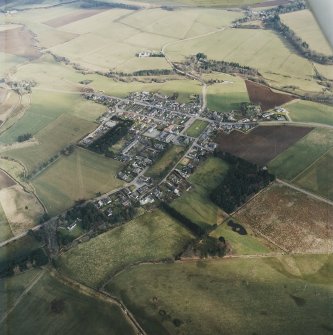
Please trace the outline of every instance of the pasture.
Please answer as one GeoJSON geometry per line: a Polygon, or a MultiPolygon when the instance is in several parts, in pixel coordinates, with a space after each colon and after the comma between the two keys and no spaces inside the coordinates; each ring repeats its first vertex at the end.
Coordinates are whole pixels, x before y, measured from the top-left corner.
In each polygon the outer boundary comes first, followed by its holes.
{"type": "Polygon", "coordinates": [[[247,134],[235,130],[228,134],[221,132],[218,134],[215,141],[218,143],[218,147],[220,151],[228,152],[258,165],[264,166],[274,158],[287,149],[310,132],[313,128],[286,126],[259,126],[247,134]]]}
{"type": "Polygon", "coordinates": [[[186,135],[191,137],[195,137],[195,138],[199,137],[204,130],[205,130],[209,123],[207,121],[199,120],[195,120],[186,131],[186,135]]]}
{"type": "Polygon", "coordinates": [[[2,207],[0,203],[0,242],[3,241],[4,241],[13,237],[13,233],[12,232],[6,216],[2,207]]]}
{"type": "Polygon", "coordinates": [[[271,240],[283,250],[289,252],[300,252],[331,253],[333,250],[333,227],[328,223],[333,214],[333,206],[327,204],[288,187],[277,184],[274,184],[249,202],[237,212],[236,216],[237,220],[249,226],[257,233],[271,240]]]}
{"type": "Polygon", "coordinates": [[[291,120],[297,122],[307,122],[320,123],[324,124],[333,125],[333,107],[328,105],[313,102],[309,101],[304,101],[300,100],[289,104],[285,106],[289,113],[291,120]]]}
{"type": "Polygon", "coordinates": [[[0,331],[5,334],[11,332],[16,334],[59,333],[83,334],[86,333],[119,335],[124,334],[134,335],[136,333],[128,323],[123,313],[118,306],[106,302],[79,292],[71,287],[66,285],[50,275],[46,272],[34,270],[15,277],[1,280],[1,284],[8,288],[3,294],[6,302],[7,294],[12,306],[17,301],[17,305],[4,321],[0,325],[0,331]],[[23,289],[29,285],[30,282],[33,285],[28,294],[19,296],[23,289]],[[15,290],[12,294],[9,289],[11,286],[15,290]]]}
{"type": "Polygon", "coordinates": [[[306,9],[307,10],[298,11],[281,15],[281,21],[291,29],[295,32],[296,35],[309,44],[309,48],[319,53],[327,55],[332,55],[333,53],[332,49],[324,36],[316,20],[310,10],[306,9]]]}
{"type": "Polygon", "coordinates": [[[80,244],[76,247],[71,249],[61,256],[58,261],[61,271],[78,281],[94,287],[98,287],[108,280],[111,276],[125,268],[140,262],[159,261],[157,260],[171,259],[182,251],[184,247],[192,238],[191,234],[176,221],[163,212],[156,209],[155,211],[144,214],[129,222],[100,235],[85,243],[80,244]]]}
{"type": "Polygon", "coordinates": [[[148,333],[164,335],[175,334],[228,334],[232,335],[265,334],[284,334],[288,335],[301,334],[307,335],[322,334],[333,327],[331,316],[331,298],[333,293],[329,277],[332,273],[333,259],[331,255],[320,255],[298,256],[288,256],[260,258],[217,259],[182,262],[171,264],[150,264],[134,267],[118,275],[107,287],[108,291],[122,299],[148,333]]]}
{"type": "Polygon", "coordinates": [[[291,181],[309,166],[330,150],[333,146],[333,131],[323,128],[316,128],[303,138],[290,147],[270,162],[268,166],[271,172],[273,172],[277,177],[291,181]]]}
{"type": "Polygon", "coordinates": [[[31,181],[38,195],[48,210],[51,215],[57,214],[74,205],[75,201],[82,199],[88,199],[94,197],[97,192],[106,193],[123,185],[123,182],[119,180],[116,176],[122,166],[119,162],[80,148],[76,148],[74,152],[68,156],[63,156],[35,178],[31,181]]]}

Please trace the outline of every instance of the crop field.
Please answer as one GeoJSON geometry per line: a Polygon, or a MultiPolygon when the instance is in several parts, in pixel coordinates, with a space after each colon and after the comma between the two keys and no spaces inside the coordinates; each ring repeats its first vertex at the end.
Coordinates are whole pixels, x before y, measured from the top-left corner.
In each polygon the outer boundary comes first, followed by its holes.
{"type": "Polygon", "coordinates": [[[123,185],[123,182],[119,180],[116,176],[122,165],[117,161],[105,157],[84,149],[76,148],[74,152],[68,156],[63,156],[35,178],[32,181],[38,195],[48,210],[50,214],[57,214],[72,206],[76,200],[92,198],[98,192],[105,193],[123,185]]]}
{"type": "Polygon", "coordinates": [[[248,225],[256,232],[272,241],[283,250],[290,252],[304,252],[331,253],[333,250],[333,228],[330,223],[330,219],[333,214],[333,206],[310,197],[302,193],[288,187],[275,184],[267,190],[263,192],[249,202],[237,213],[236,217],[239,221],[248,225]]]}
{"type": "Polygon", "coordinates": [[[172,202],[172,207],[191,220],[195,223],[204,228],[207,228],[224,220],[224,215],[220,209],[214,203],[210,201],[209,196],[210,191],[222,180],[228,168],[228,165],[220,159],[216,158],[210,158],[201,164],[189,179],[192,185],[192,189],[181,196],[172,202]]]}
{"type": "MultiPolygon", "coordinates": [[[[167,4],[184,4],[188,5],[207,6],[228,7],[239,6],[243,6],[255,4],[263,2],[262,0],[145,0],[145,2],[149,3],[151,2],[156,3],[167,4]]],[[[136,2],[135,0],[131,0],[129,1],[136,2]]]]}
{"type": "Polygon", "coordinates": [[[285,24],[297,34],[301,39],[309,44],[310,49],[326,55],[332,55],[333,52],[329,44],[323,34],[316,20],[310,10],[306,9],[307,10],[298,11],[281,15],[281,21],[285,24]]]}
{"type": "Polygon", "coordinates": [[[249,98],[246,87],[244,81],[240,77],[224,75],[223,77],[216,77],[225,82],[215,84],[208,86],[207,95],[207,105],[209,109],[214,110],[218,112],[228,112],[239,109],[240,103],[245,102],[249,102],[249,98]]]}
{"type": "Polygon", "coordinates": [[[0,242],[3,241],[4,241],[13,237],[13,233],[12,232],[6,216],[2,207],[0,203],[0,242]]]}
{"type": "Polygon", "coordinates": [[[131,265],[139,262],[156,261],[166,259],[171,259],[182,251],[184,247],[192,238],[191,234],[176,221],[161,211],[157,210],[145,214],[121,226],[100,235],[85,243],[80,244],[76,247],[71,249],[59,258],[59,265],[61,270],[71,277],[90,286],[98,287],[112,275],[131,265]]]}
{"type": "Polygon", "coordinates": [[[247,80],[245,81],[249,96],[251,102],[255,104],[259,104],[264,112],[270,109],[284,104],[293,100],[295,98],[292,96],[287,94],[279,93],[272,91],[269,87],[247,80]]]}
{"type": "Polygon", "coordinates": [[[271,161],[268,166],[270,170],[280,178],[291,181],[304,171],[308,167],[329,151],[333,146],[333,131],[323,128],[316,128],[307,135],[271,161]]]}
{"type": "Polygon", "coordinates": [[[328,105],[313,102],[309,101],[297,101],[287,105],[286,107],[292,120],[298,122],[308,122],[321,123],[331,125],[333,125],[333,107],[328,105]]]}
{"type": "Polygon", "coordinates": [[[11,278],[2,280],[3,285],[13,286],[16,291],[10,299],[18,302],[14,309],[0,325],[0,332],[4,334],[11,332],[18,334],[36,334],[54,333],[67,333],[69,330],[71,334],[89,334],[87,333],[119,335],[124,334],[134,335],[136,333],[128,323],[123,313],[118,306],[108,303],[81,293],[68,286],[46,273],[39,272],[36,277],[36,271],[33,272],[34,278],[18,278],[21,276],[33,276],[28,273],[11,278]],[[28,282],[32,282],[32,287],[28,294],[22,295],[19,301],[17,295],[22,291],[22,284],[26,287],[28,282]],[[19,281],[21,279],[21,282],[16,283],[12,281],[19,281]]]}
{"type": "Polygon", "coordinates": [[[95,129],[97,125],[93,123],[70,115],[63,114],[50,123],[35,135],[39,145],[30,146],[26,148],[9,151],[6,152],[6,156],[15,159],[23,163],[29,173],[32,171],[43,163],[48,161],[52,157],[60,152],[64,148],[71,144],[75,144],[80,139],[95,129]]]}
{"type": "Polygon", "coordinates": [[[150,167],[149,168],[145,174],[147,176],[154,178],[160,178],[165,176],[179,160],[185,151],[187,149],[183,146],[176,145],[172,145],[172,146],[168,148],[158,160],[150,167]]]}
{"type": "Polygon", "coordinates": [[[199,137],[204,130],[205,130],[209,123],[207,121],[199,120],[195,120],[187,130],[186,133],[186,135],[193,137],[199,137]]]}
{"type": "Polygon", "coordinates": [[[333,200],[333,176],[332,172],[333,166],[333,147],[330,151],[325,154],[311,165],[307,168],[293,180],[293,184],[294,183],[303,188],[309,191],[320,195],[328,199],[333,200]]]}
{"type": "Polygon", "coordinates": [[[315,66],[317,70],[320,74],[326,78],[330,79],[328,80],[333,80],[333,65],[329,65],[315,64],[315,66]]]}
{"type": "Polygon", "coordinates": [[[314,128],[306,127],[280,126],[259,126],[247,134],[238,131],[234,131],[230,134],[220,133],[217,136],[216,140],[221,151],[225,151],[259,165],[265,165],[282,152],[284,151],[310,132],[314,128]]]}
{"type": "Polygon", "coordinates": [[[284,256],[276,258],[246,258],[183,262],[171,264],[150,264],[134,267],[118,275],[106,288],[113,294],[119,296],[134,314],[147,333],[164,335],[177,334],[224,334],[237,335],[260,334],[284,334],[288,335],[301,334],[307,335],[324,334],[333,326],[331,318],[331,299],[333,292],[329,277],[332,273],[333,257],[326,255],[312,255],[308,256],[284,256]]]}

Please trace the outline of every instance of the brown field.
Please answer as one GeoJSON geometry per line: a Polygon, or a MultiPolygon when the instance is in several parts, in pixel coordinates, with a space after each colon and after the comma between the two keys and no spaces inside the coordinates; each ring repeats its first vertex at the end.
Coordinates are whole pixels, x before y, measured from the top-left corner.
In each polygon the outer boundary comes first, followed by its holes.
{"type": "Polygon", "coordinates": [[[0,52],[2,52],[32,59],[38,58],[41,54],[35,45],[36,43],[33,34],[28,30],[22,26],[18,28],[8,30],[0,31],[0,52]]]}
{"type": "Polygon", "coordinates": [[[99,10],[86,9],[84,10],[79,10],[60,17],[55,18],[45,22],[43,23],[54,28],[62,27],[63,26],[70,23],[98,14],[104,11],[104,10],[99,9],[99,10]]]}
{"type": "Polygon", "coordinates": [[[251,102],[255,104],[260,104],[264,112],[270,109],[275,107],[280,106],[295,99],[295,97],[287,94],[279,93],[272,91],[269,87],[247,80],[245,81],[249,96],[251,102]]]}
{"type": "Polygon", "coordinates": [[[0,189],[2,189],[10,187],[16,184],[14,180],[7,175],[4,171],[0,170],[0,189]]]}
{"type": "Polygon", "coordinates": [[[256,232],[274,242],[284,250],[288,252],[300,252],[331,253],[333,250],[333,225],[331,221],[333,213],[333,206],[310,197],[286,186],[274,184],[251,201],[237,213],[236,217],[238,221],[248,225],[256,232]]]}
{"type": "Polygon", "coordinates": [[[306,127],[282,126],[261,126],[256,128],[248,134],[243,133],[238,131],[234,131],[230,134],[220,133],[216,139],[220,150],[227,152],[259,165],[265,165],[274,158],[310,132],[314,128],[306,127]]]}

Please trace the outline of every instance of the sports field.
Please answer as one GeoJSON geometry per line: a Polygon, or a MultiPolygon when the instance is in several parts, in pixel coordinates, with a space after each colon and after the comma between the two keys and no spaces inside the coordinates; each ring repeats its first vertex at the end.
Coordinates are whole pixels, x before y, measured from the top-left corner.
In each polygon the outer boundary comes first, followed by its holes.
{"type": "Polygon", "coordinates": [[[199,120],[195,120],[187,130],[185,134],[191,137],[195,137],[195,138],[199,137],[204,130],[205,130],[209,123],[207,121],[199,120]]]}
{"type": "Polygon", "coordinates": [[[94,238],[88,242],[80,244],[76,247],[71,249],[60,257],[59,262],[60,269],[65,273],[71,277],[90,286],[98,287],[107,280],[112,275],[131,265],[139,262],[158,261],[158,260],[171,259],[182,251],[185,245],[189,242],[192,237],[190,233],[177,222],[162,211],[156,210],[153,212],[147,213],[121,226],[111,230],[94,238]]]}
{"type": "Polygon", "coordinates": [[[333,257],[326,255],[310,255],[308,256],[283,256],[275,258],[246,258],[183,262],[172,264],[148,264],[132,268],[118,275],[108,286],[108,290],[122,299],[148,333],[164,335],[169,334],[228,334],[232,335],[265,334],[284,334],[288,335],[301,334],[307,335],[323,334],[333,327],[331,316],[331,298],[333,293],[329,277],[332,273],[333,257]]]}
{"type": "Polygon", "coordinates": [[[0,323],[0,332],[4,334],[12,332],[16,334],[36,334],[49,333],[53,334],[70,332],[72,334],[86,334],[90,333],[119,335],[124,334],[134,335],[135,332],[126,320],[124,315],[118,306],[111,304],[81,293],[66,285],[51,276],[44,270],[33,270],[21,275],[6,279],[1,279],[1,286],[5,287],[6,291],[0,293],[4,300],[9,302],[8,311],[10,306],[16,306],[5,320],[0,323]],[[31,288],[28,293],[22,294],[23,288],[31,288]]]}
{"type": "Polygon", "coordinates": [[[329,44],[323,34],[316,20],[310,10],[306,9],[307,10],[297,11],[290,13],[284,14],[280,16],[283,23],[287,25],[291,29],[295,32],[296,35],[309,44],[309,48],[319,53],[332,56],[333,52],[329,44]]]}
{"type": "Polygon", "coordinates": [[[69,156],[63,156],[35,178],[32,183],[36,189],[37,194],[45,205],[51,215],[57,214],[62,211],[72,206],[76,200],[83,199],[87,199],[93,197],[98,192],[104,193],[120,187],[123,183],[115,176],[122,166],[119,162],[77,147],[74,152],[69,156]]]}

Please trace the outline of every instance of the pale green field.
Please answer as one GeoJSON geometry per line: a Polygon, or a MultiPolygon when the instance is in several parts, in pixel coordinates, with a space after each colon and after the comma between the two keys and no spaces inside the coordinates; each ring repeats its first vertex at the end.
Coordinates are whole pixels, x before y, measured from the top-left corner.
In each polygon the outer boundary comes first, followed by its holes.
{"type": "Polygon", "coordinates": [[[320,74],[327,78],[331,80],[333,80],[333,65],[327,65],[315,64],[316,69],[318,70],[320,74]]]}
{"type": "Polygon", "coordinates": [[[270,334],[303,335],[326,334],[328,329],[332,329],[331,306],[333,291],[329,277],[332,276],[333,258],[327,255],[314,255],[302,256],[284,256],[273,258],[247,258],[184,262],[172,264],[150,264],[134,267],[118,275],[107,287],[108,291],[119,296],[133,313],[148,333],[161,335],[180,334],[227,334],[231,335],[270,334]]]}
{"type": "MultiPolygon", "coordinates": [[[[152,3],[151,2],[155,3],[168,4],[184,4],[189,5],[208,6],[215,6],[230,7],[234,6],[236,7],[254,4],[259,3],[264,1],[261,0],[146,0],[142,2],[152,3]]],[[[137,2],[137,0],[129,0],[132,2],[137,2]]]]}
{"type": "Polygon", "coordinates": [[[62,114],[55,120],[50,123],[37,133],[35,137],[38,141],[37,145],[30,146],[25,148],[12,150],[5,153],[7,157],[20,161],[27,169],[28,173],[32,171],[50,158],[59,153],[64,148],[71,144],[75,144],[80,139],[95,129],[97,125],[93,123],[70,115],[62,114]]]}
{"type": "Polygon", "coordinates": [[[199,120],[195,120],[187,130],[186,133],[188,136],[195,137],[199,137],[204,130],[205,130],[209,123],[207,121],[199,120]]]}
{"type": "Polygon", "coordinates": [[[333,125],[333,107],[331,106],[317,103],[308,101],[297,101],[286,105],[286,109],[289,111],[289,115],[293,121],[300,122],[306,122],[321,123],[331,125],[333,125]]]}
{"type": "Polygon", "coordinates": [[[17,300],[20,294],[34,279],[38,279],[37,275],[42,272],[34,270],[21,275],[1,280],[0,285],[6,288],[6,292],[0,295],[5,298],[2,302],[8,300],[9,304],[8,309],[17,301],[18,303],[14,309],[0,326],[0,332],[3,334],[56,334],[63,333],[78,334],[121,335],[125,334],[134,335],[135,332],[128,322],[118,306],[114,305],[86,295],[70,287],[65,285],[45,272],[28,293],[23,296],[21,301],[17,300]],[[55,299],[63,301],[63,310],[57,313],[52,311],[51,304],[55,299]]]}
{"type": "Polygon", "coordinates": [[[110,276],[133,264],[140,262],[155,261],[166,259],[171,259],[176,255],[180,253],[186,244],[192,238],[191,234],[176,221],[163,212],[156,209],[155,211],[147,213],[123,225],[98,236],[89,241],[71,249],[60,257],[59,262],[60,269],[68,275],[75,279],[88,285],[96,287],[107,281],[110,276]]]}
{"type": "Polygon", "coordinates": [[[247,89],[244,80],[238,77],[226,75],[218,79],[226,81],[223,83],[218,83],[208,86],[207,95],[207,104],[208,108],[214,110],[218,112],[229,112],[234,109],[238,109],[241,102],[249,102],[249,99],[247,89]]]}
{"type": "Polygon", "coordinates": [[[315,51],[327,55],[332,55],[333,52],[329,44],[323,34],[316,20],[310,10],[306,9],[307,10],[298,11],[281,15],[280,17],[283,23],[287,25],[291,29],[304,41],[308,43],[310,48],[315,51]]]}
{"type": "Polygon", "coordinates": [[[25,58],[16,56],[14,55],[8,54],[1,52],[0,53],[0,61],[1,65],[0,70],[0,75],[3,76],[9,71],[11,71],[17,67],[18,65],[22,64],[27,61],[25,58]]]}
{"type": "Polygon", "coordinates": [[[32,181],[37,193],[47,208],[50,214],[56,214],[72,206],[76,200],[83,199],[87,199],[95,196],[96,192],[104,193],[120,187],[123,183],[116,177],[117,172],[121,169],[122,164],[116,161],[83,149],[77,148],[74,153],[67,157],[63,156],[33,180],[32,181]]]}
{"type": "Polygon", "coordinates": [[[333,147],[333,131],[323,128],[316,128],[295,144],[279,155],[268,164],[269,169],[279,178],[288,180],[292,180],[308,167],[311,164],[318,159],[333,147]]]}
{"type": "Polygon", "coordinates": [[[0,203],[0,241],[4,241],[12,237],[13,237],[12,230],[11,232],[10,226],[8,222],[7,218],[1,205],[0,203]]]}

